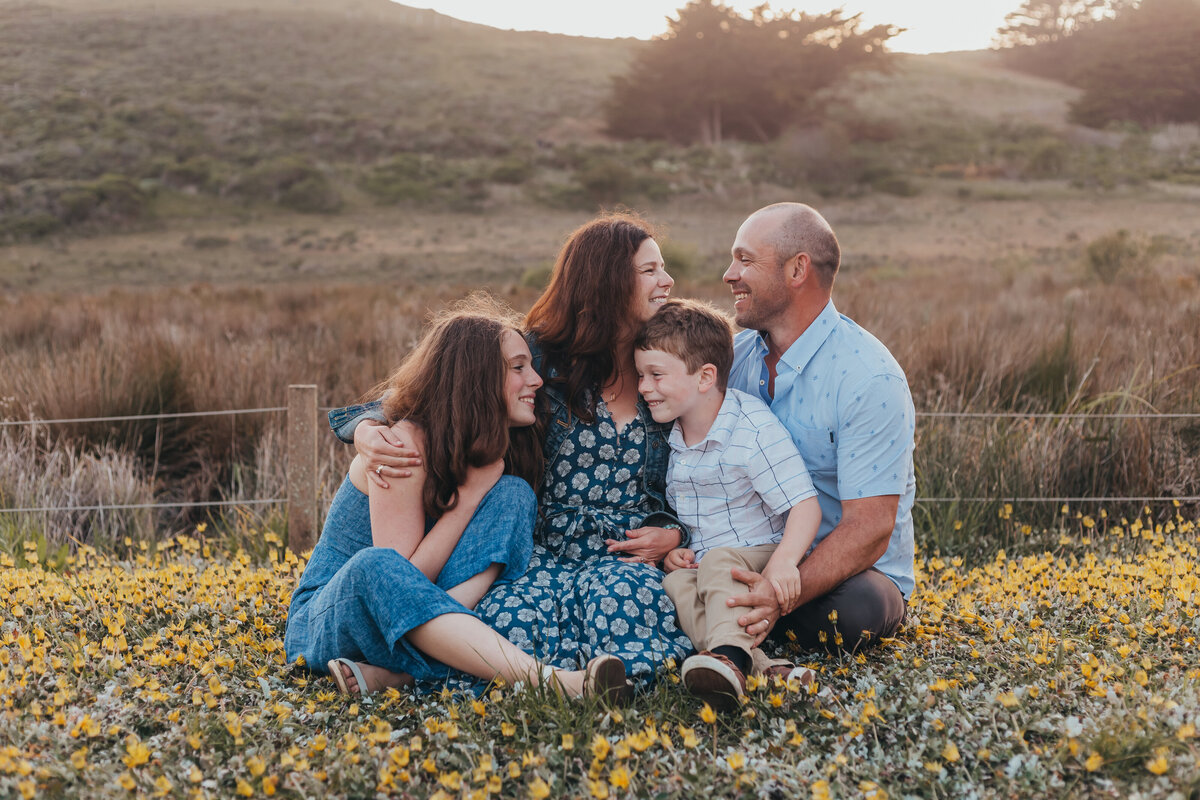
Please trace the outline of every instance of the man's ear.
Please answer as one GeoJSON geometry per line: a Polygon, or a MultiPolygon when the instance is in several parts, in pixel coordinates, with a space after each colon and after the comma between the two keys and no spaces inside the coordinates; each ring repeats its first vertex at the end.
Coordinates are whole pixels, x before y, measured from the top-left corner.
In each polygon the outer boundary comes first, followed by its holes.
{"type": "Polygon", "coordinates": [[[709,390],[717,384],[717,371],[716,366],[710,363],[706,363],[699,369],[699,388],[701,392],[705,392],[709,390]]]}
{"type": "Polygon", "coordinates": [[[790,286],[798,286],[814,276],[813,267],[810,255],[802,251],[794,256],[785,263],[785,278],[790,286]]]}

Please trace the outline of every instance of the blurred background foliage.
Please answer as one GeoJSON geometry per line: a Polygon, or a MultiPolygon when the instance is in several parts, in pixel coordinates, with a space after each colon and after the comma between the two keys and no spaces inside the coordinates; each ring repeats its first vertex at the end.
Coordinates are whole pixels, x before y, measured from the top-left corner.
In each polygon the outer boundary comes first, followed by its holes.
{"type": "Polygon", "coordinates": [[[911,197],[925,177],[1060,180],[1103,189],[1150,180],[1200,183],[1200,137],[1190,124],[1200,112],[1197,0],[1027,2],[998,35],[999,51],[909,57],[885,51],[894,26],[863,29],[857,16],[771,12],[766,6],[744,16],[706,0],[684,6],[663,36],[648,43],[499,31],[379,0],[191,4],[176,0],[45,0],[0,6],[0,241],[28,241],[68,232],[88,234],[145,228],[184,205],[190,213],[264,207],[327,215],[377,204],[476,212],[515,202],[584,209],[692,196],[721,198],[731,186],[782,186],[832,196],[875,192],[911,197]]]}

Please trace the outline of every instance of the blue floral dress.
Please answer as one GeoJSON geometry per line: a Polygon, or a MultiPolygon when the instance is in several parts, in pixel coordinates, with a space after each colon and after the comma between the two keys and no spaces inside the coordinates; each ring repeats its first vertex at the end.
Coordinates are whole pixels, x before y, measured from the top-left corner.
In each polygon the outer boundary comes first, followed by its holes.
{"type": "Polygon", "coordinates": [[[508,584],[494,587],[475,608],[483,620],[538,659],[561,668],[578,669],[598,653],[610,653],[622,658],[635,685],[645,688],[666,658],[682,659],[692,650],[690,640],[677,626],[674,606],[661,586],[662,572],[649,565],[620,562],[618,554],[608,554],[605,539],[626,539],[625,530],[638,528],[656,508],[645,486],[648,441],[645,404],[639,402],[638,415],[619,432],[602,400],[591,425],[576,421],[569,435],[547,456],[546,470],[540,491],[533,554],[525,575],[508,584]]]}

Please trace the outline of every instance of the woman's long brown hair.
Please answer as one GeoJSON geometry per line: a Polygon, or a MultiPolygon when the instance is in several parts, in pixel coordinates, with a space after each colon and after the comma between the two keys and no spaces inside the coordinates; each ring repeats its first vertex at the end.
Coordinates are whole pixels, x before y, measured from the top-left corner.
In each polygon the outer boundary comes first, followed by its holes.
{"type": "Polygon", "coordinates": [[[520,332],[518,316],[498,302],[482,294],[472,296],[435,316],[426,335],[381,388],[387,391],[382,407],[390,423],[405,419],[421,427],[425,441],[423,460],[427,475],[423,491],[424,514],[435,518],[458,505],[458,489],[465,481],[468,467],[481,467],[504,457],[507,473],[522,477],[536,489],[541,469],[541,449],[535,432],[511,427],[504,390],[508,366],[501,349],[501,339],[506,331],[520,332]]]}
{"type": "Polygon", "coordinates": [[[572,233],[558,255],[548,287],[526,315],[526,328],[536,336],[545,354],[542,377],[561,386],[572,413],[588,422],[593,421],[600,387],[614,372],[616,367],[616,346],[621,337],[629,337],[636,327],[632,305],[635,283],[633,260],[642,243],[654,235],[647,222],[636,216],[624,213],[609,213],[589,222],[572,233]],[[552,380],[548,376],[551,366],[559,375],[552,380]]]}

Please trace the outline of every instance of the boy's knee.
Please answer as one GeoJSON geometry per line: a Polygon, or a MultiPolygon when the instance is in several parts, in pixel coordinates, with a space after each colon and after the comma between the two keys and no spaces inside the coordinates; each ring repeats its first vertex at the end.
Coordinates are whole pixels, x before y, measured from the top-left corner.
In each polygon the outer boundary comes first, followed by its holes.
{"type": "Polygon", "coordinates": [[[730,570],[735,567],[745,568],[745,563],[738,552],[738,548],[718,547],[706,552],[701,560],[697,570],[699,582],[706,585],[715,580],[732,581],[730,570]]]}
{"type": "Polygon", "coordinates": [[[697,570],[691,569],[677,569],[670,573],[665,574],[662,580],[662,584],[664,589],[673,599],[689,589],[688,588],[695,585],[697,580],[697,570]]]}

